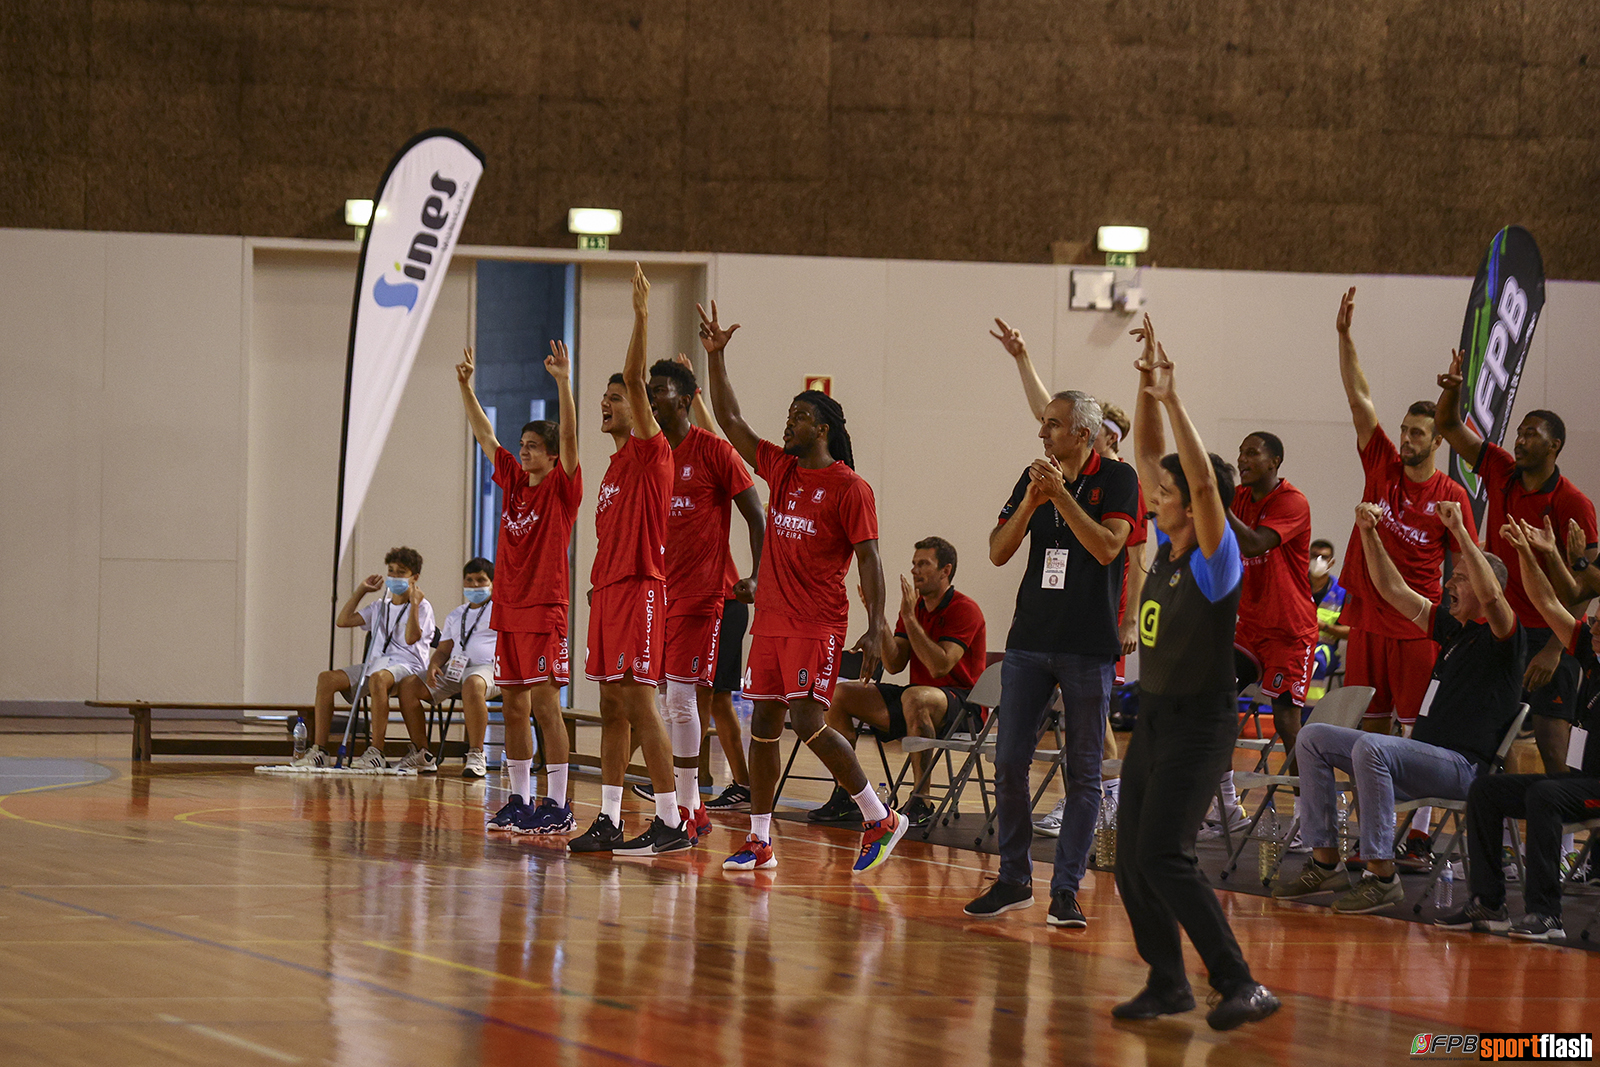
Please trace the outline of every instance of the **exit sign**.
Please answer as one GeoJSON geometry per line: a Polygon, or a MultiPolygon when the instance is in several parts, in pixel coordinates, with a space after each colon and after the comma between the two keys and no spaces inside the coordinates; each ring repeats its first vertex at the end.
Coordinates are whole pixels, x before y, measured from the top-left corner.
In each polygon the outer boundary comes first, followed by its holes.
{"type": "Polygon", "coordinates": [[[1106,266],[1111,267],[1131,268],[1136,267],[1136,254],[1128,252],[1107,252],[1106,257],[1106,266]]]}
{"type": "Polygon", "coordinates": [[[578,250],[593,251],[609,251],[609,235],[604,235],[587,234],[578,236],[578,250]]]}

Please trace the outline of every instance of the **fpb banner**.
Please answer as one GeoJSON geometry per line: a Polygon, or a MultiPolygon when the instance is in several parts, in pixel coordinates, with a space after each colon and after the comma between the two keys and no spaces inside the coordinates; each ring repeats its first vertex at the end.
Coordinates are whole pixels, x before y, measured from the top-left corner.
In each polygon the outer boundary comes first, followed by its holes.
{"type": "MultiPolygon", "coordinates": [[[[1468,303],[1460,344],[1463,356],[1460,416],[1466,426],[1488,443],[1502,444],[1526,357],[1545,298],[1545,282],[1542,258],[1531,233],[1519,226],[1508,226],[1495,235],[1480,265],[1468,303]]],[[[1447,473],[1467,489],[1480,530],[1487,500],[1483,482],[1452,449],[1447,473]]]]}
{"type": "Polygon", "coordinates": [[[358,266],[350,331],[342,431],[335,576],[365,499],[485,162],[481,151],[459,133],[435,128],[413,137],[394,157],[380,182],[358,266]]]}

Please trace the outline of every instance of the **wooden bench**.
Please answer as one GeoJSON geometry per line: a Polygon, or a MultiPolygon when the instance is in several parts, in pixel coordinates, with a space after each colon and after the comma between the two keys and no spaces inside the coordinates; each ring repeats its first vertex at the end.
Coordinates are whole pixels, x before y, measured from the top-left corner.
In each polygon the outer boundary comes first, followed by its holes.
{"type": "Polygon", "coordinates": [[[183,755],[216,755],[283,756],[292,742],[288,734],[295,716],[311,717],[312,706],[295,704],[162,702],[134,700],[130,701],[85,701],[89,707],[126,709],[133,718],[132,761],[142,763],[150,762],[154,754],[183,755]],[[254,725],[259,721],[248,713],[257,713],[287,716],[284,739],[280,740],[257,738],[153,738],[152,733],[152,714],[156,711],[214,711],[216,715],[188,716],[179,721],[226,722],[242,725],[254,725]]]}

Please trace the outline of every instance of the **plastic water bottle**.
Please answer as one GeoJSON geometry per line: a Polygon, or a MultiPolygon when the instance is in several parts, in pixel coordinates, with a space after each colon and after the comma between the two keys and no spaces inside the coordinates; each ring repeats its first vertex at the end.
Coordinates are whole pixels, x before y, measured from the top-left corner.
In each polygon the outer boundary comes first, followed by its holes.
{"type": "Polygon", "coordinates": [[[1103,798],[1094,833],[1094,848],[1095,866],[1101,870],[1109,871],[1114,869],[1116,860],[1117,834],[1117,805],[1103,798]]]}
{"type": "Polygon", "coordinates": [[[1454,877],[1453,864],[1447,860],[1444,864],[1435,894],[1435,903],[1437,907],[1447,908],[1453,905],[1454,889],[1454,877]]]}
{"type": "Polygon", "coordinates": [[[302,717],[297,716],[292,732],[293,752],[295,760],[303,757],[308,748],[308,732],[302,717]]]}
{"type": "Polygon", "coordinates": [[[894,806],[891,801],[891,790],[886,782],[880,782],[876,790],[876,793],[880,801],[886,809],[893,810],[894,806]]]}
{"type": "Polygon", "coordinates": [[[1269,808],[1266,815],[1257,823],[1258,830],[1264,829],[1265,834],[1258,845],[1258,873],[1263,884],[1269,884],[1278,871],[1285,849],[1284,831],[1275,808],[1269,808]]]}
{"type": "Polygon", "coordinates": [[[1353,836],[1350,831],[1351,812],[1346,793],[1340,789],[1336,794],[1336,811],[1339,855],[1341,860],[1349,859],[1353,851],[1353,836]]]}
{"type": "Polygon", "coordinates": [[[734,693],[732,699],[733,709],[740,728],[741,744],[747,760],[749,755],[750,739],[750,728],[753,711],[753,706],[741,690],[734,693]]]}

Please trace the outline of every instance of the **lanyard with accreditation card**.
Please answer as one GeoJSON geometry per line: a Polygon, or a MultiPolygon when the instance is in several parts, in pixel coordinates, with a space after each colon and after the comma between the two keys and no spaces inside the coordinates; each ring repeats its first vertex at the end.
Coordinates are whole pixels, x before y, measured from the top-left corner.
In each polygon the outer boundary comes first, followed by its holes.
{"type": "MultiPolygon", "coordinates": [[[[1041,587],[1048,590],[1064,589],[1069,552],[1066,548],[1046,548],[1041,580],[1041,587]]],[[[1087,483],[1087,478],[1080,473],[1077,487],[1073,494],[1073,500],[1079,500],[1083,489],[1087,483]]],[[[1051,501],[1050,506],[1054,515],[1054,521],[1057,529],[1063,528],[1064,523],[1060,512],[1051,501]]]]}
{"type": "Polygon", "coordinates": [[[485,604],[478,609],[478,614],[469,629],[466,624],[466,615],[471,609],[464,610],[460,625],[461,637],[442,671],[443,677],[454,683],[459,683],[463,678],[468,665],[467,646],[481,621],[489,605],[485,604]]]}

